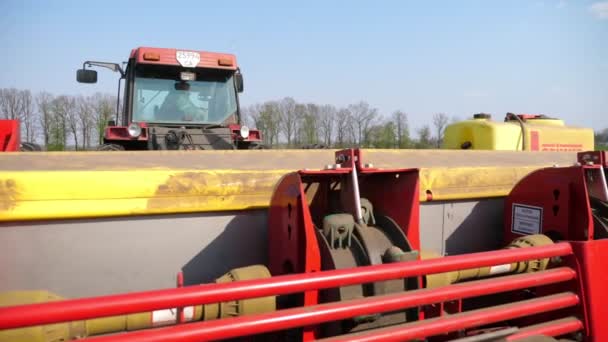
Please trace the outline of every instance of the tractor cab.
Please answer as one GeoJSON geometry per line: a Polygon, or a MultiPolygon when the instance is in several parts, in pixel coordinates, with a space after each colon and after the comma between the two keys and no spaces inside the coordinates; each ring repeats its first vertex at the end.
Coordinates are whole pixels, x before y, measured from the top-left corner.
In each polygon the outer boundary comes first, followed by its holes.
{"type": "Polygon", "coordinates": [[[108,68],[121,74],[121,80],[125,80],[122,115],[118,115],[120,107],[117,103],[117,119],[109,122],[104,134],[104,140],[99,150],[167,150],[190,149],[243,149],[262,148],[260,132],[242,125],[238,97],[238,93],[243,91],[243,80],[234,55],[219,53],[187,51],[172,49],[140,47],[132,51],[124,71],[119,64],[89,61],[85,62],[82,69],[77,71],[77,81],[84,83],[94,83],[98,80],[96,71],[85,68],[94,66],[108,68]]]}

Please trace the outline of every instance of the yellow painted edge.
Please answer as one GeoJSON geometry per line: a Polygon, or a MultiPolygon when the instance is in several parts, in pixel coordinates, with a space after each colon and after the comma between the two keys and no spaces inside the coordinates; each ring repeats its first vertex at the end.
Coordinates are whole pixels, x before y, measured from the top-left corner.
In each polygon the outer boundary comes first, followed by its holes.
{"type": "MultiPolygon", "coordinates": [[[[230,170],[134,170],[130,171],[63,171],[43,172],[33,171],[11,172],[0,172],[0,221],[11,221],[101,217],[202,212],[213,212],[267,208],[275,185],[282,176],[292,171],[284,170],[242,171],[230,170]]],[[[426,168],[420,170],[420,201],[426,201],[426,190],[432,191],[433,200],[458,200],[506,196],[514,185],[527,174],[540,167],[472,167],[450,168],[426,168]]]]}
{"type": "Polygon", "coordinates": [[[420,170],[420,201],[426,201],[427,197],[427,190],[431,192],[433,201],[442,200],[459,200],[479,198],[501,197],[506,196],[517,182],[531,172],[543,168],[536,166],[529,166],[525,167],[471,167],[449,168],[429,168],[420,170]]]}
{"type": "Polygon", "coordinates": [[[241,171],[228,170],[135,170],[131,171],[110,171],[0,172],[0,221],[101,217],[132,215],[242,210],[267,207],[275,185],[289,170],[241,171]]]}

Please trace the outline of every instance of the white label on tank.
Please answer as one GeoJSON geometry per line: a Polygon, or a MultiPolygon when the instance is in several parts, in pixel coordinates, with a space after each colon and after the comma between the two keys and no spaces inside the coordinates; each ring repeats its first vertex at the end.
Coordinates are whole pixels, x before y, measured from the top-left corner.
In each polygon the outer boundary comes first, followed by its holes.
{"type": "Polygon", "coordinates": [[[509,264],[504,264],[502,265],[491,266],[488,274],[492,275],[506,273],[510,271],[511,265],[509,264]]]}
{"type": "Polygon", "coordinates": [[[541,233],[543,208],[519,204],[514,203],[512,213],[512,223],[511,232],[524,235],[538,234],[541,233]]]}
{"type": "MultiPolygon", "coordinates": [[[[157,326],[161,326],[165,325],[174,324],[177,322],[177,314],[178,310],[175,308],[170,309],[158,310],[152,312],[152,325],[156,327],[157,326]]],[[[183,315],[184,317],[184,321],[188,322],[193,320],[194,316],[194,306],[184,307],[183,315]]]]}

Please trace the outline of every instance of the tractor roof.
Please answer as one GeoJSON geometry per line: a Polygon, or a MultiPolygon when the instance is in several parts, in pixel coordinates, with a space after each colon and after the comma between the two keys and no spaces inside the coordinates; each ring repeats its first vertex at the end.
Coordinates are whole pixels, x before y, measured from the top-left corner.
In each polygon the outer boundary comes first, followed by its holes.
{"type": "Polygon", "coordinates": [[[195,67],[233,70],[237,70],[236,56],[232,54],[210,52],[204,51],[184,50],[167,48],[139,47],[132,50],[130,58],[136,58],[136,63],[141,64],[177,65],[183,65],[178,59],[178,55],[189,57],[193,55],[195,56],[194,62],[196,60],[196,55],[200,56],[198,63],[195,63],[195,67]]]}

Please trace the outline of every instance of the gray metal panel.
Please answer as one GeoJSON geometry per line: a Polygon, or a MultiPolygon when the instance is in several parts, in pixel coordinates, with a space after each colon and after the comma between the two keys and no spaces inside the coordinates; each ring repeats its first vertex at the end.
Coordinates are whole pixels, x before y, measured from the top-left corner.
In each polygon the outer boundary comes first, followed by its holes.
{"type": "Polygon", "coordinates": [[[444,215],[443,234],[445,243],[444,254],[449,255],[478,252],[499,249],[503,247],[503,213],[504,201],[501,197],[500,199],[488,199],[476,202],[465,201],[449,202],[444,202],[444,215]]]}
{"type": "MultiPolygon", "coordinates": [[[[72,220],[37,222],[0,223],[0,275],[0,291],[24,289],[47,289],[67,297],[80,297],[161,288],[175,287],[175,274],[183,268],[186,283],[191,284],[210,282],[231,268],[260,263],[265,264],[267,260],[267,210],[256,210],[230,213],[144,216],[90,220],[72,220]]],[[[498,248],[502,247],[502,199],[486,199],[481,201],[429,202],[421,204],[421,243],[423,248],[442,253],[454,254],[498,248]]]]}
{"type": "Polygon", "coordinates": [[[474,201],[428,202],[422,204],[420,212],[420,227],[421,245],[423,249],[431,250],[444,255],[451,255],[497,249],[503,247],[503,214],[504,198],[499,198],[474,201]]]}
{"type": "Polygon", "coordinates": [[[0,223],[0,267],[3,279],[0,283],[0,291],[34,289],[47,289],[64,296],[75,297],[98,295],[159,288],[175,287],[177,272],[183,268],[186,282],[190,284],[212,281],[231,268],[266,262],[266,210],[221,214],[147,216],[113,219],[36,222],[0,223]]]}
{"type": "Polygon", "coordinates": [[[434,251],[436,253],[443,255],[444,253],[443,225],[444,221],[444,210],[445,204],[440,202],[425,202],[420,207],[420,239],[422,249],[434,251]]]}

